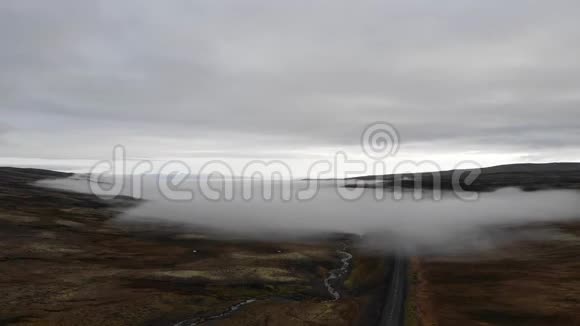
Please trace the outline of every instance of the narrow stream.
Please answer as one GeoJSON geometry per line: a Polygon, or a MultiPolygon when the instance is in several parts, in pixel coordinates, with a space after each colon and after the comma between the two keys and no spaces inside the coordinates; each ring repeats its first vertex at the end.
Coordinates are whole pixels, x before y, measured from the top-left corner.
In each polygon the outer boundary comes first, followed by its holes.
{"type": "Polygon", "coordinates": [[[327,289],[330,294],[334,300],[338,300],[341,296],[337,289],[335,288],[333,284],[347,274],[350,266],[350,262],[353,258],[352,254],[351,254],[346,251],[347,247],[346,246],[341,250],[337,250],[337,252],[341,257],[341,262],[342,264],[340,268],[336,269],[330,271],[330,275],[326,278],[324,282],[327,289]]]}
{"type": "MultiPolygon", "coordinates": [[[[341,267],[330,271],[330,275],[324,280],[325,285],[328,291],[335,301],[341,298],[341,296],[337,289],[335,289],[333,283],[339,280],[347,274],[348,272],[353,255],[346,251],[347,247],[346,244],[343,249],[336,250],[337,254],[341,256],[341,267]]],[[[190,319],[182,321],[173,326],[197,326],[209,321],[222,318],[234,313],[243,307],[258,300],[255,299],[249,299],[232,306],[225,311],[219,314],[203,318],[190,319]]]]}
{"type": "Polygon", "coordinates": [[[252,303],[258,300],[255,299],[249,299],[234,305],[230,307],[226,311],[216,315],[211,316],[204,318],[199,318],[187,320],[178,323],[173,326],[194,326],[202,324],[208,321],[222,318],[227,316],[235,312],[244,306],[252,303]]]}

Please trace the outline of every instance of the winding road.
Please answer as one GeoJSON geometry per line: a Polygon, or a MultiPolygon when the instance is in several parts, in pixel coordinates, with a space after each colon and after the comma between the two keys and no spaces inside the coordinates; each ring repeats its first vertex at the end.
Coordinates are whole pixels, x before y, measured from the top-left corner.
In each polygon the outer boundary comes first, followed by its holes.
{"type": "Polygon", "coordinates": [[[390,279],[387,289],[387,294],[381,317],[378,324],[380,326],[400,326],[404,324],[407,283],[407,273],[408,263],[405,258],[395,257],[394,256],[392,273],[390,279]]]}

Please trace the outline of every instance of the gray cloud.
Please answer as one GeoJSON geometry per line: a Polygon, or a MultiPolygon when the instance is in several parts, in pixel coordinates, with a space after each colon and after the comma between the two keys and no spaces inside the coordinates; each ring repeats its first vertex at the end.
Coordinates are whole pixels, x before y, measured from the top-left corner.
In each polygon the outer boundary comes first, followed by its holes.
{"type": "Polygon", "coordinates": [[[46,2],[3,1],[0,5],[0,39],[4,41],[0,61],[0,111],[15,130],[8,146],[0,144],[0,155],[87,158],[101,155],[115,143],[133,144],[139,154],[152,155],[174,145],[175,152],[200,151],[244,152],[244,158],[265,149],[292,150],[308,147],[357,146],[362,127],[374,121],[389,121],[399,128],[405,145],[434,150],[524,151],[541,159],[544,152],[578,145],[580,126],[574,119],[580,103],[580,28],[577,17],[580,7],[577,1],[408,1],[372,1],[358,4],[350,1],[295,1],[284,3],[252,0],[242,3],[234,1],[96,1],[89,3],[61,0],[46,2]]]}

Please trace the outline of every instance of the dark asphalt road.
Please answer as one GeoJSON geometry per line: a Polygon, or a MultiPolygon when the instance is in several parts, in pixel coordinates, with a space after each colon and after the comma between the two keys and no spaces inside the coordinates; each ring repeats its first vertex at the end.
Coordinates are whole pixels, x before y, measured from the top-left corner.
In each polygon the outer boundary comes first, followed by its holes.
{"type": "Polygon", "coordinates": [[[388,291],[380,320],[378,326],[399,326],[404,325],[406,293],[407,289],[407,274],[408,263],[405,258],[395,257],[393,261],[393,270],[388,287],[388,291]]]}

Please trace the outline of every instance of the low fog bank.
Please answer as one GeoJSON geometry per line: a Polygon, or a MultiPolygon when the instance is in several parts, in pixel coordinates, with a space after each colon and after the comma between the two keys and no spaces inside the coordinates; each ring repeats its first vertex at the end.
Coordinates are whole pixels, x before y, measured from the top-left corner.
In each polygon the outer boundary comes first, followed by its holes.
{"type": "MultiPolygon", "coordinates": [[[[342,199],[333,186],[322,186],[314,198],[303,201],[293,198],[287,202],[275,195],[272,200],[265,200],[259,195],[245,201],[239,193],[241,187],[235,187],[234,200],[211,201],[196,193],[192,201],[171,201],[160,195],[153,182],[145,182],[143,189],[145,199],[142,204],[127,211],[118,219],[116,223],[151,223],[160,222],[178,225],[184,232],[194,232],[201,229],[241,235],[262,240],[313,236],[332,233],[346,233],[360,236],[362,245],[370,250],[377,250],[415,255],[461,253],[488,249],[514,241],[555,239],[561,236],[557,230],[549,228],[520,228],[523,226],[580,219],[580,193],[576,191],[548,191],[524,192],[517,189],[507,188],[488,193],[481,193],[477,200],[465,201],[450,193],[444,193],[442,200],[434,200],[427,191],[423,199],[415,200],[411,193],[405,193],[402,200],[395,200],[391,193],[378,201],[372,189],[365,189],[361,198],[351,201],[342,199]]],[[[43,181],[40,185],[78,191],[87,191],[87,181],[77,178],[63,180],[43,181]]],[[[193,190],[195,180],[189,180],[187,184],[193,190]]],[[[298,187],[304,184],[295,183],[298,187]]]]}

